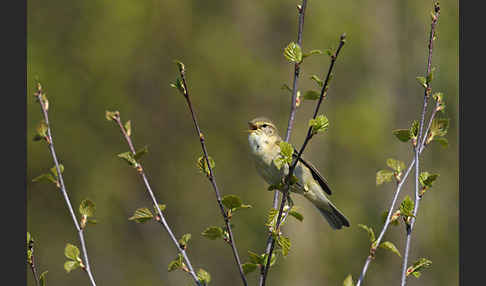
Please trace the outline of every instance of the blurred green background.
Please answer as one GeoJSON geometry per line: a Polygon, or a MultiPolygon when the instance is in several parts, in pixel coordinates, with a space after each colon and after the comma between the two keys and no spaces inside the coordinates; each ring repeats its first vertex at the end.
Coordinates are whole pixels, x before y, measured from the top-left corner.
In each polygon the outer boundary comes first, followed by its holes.
{"type": "MultiPolygon", "coordinates": [[[[188,232],[193,234],[188,253],[194,266],[211,272],[213,285],[241,285],[240,279],[229,247],[222,242],[206,240],[200,234],[208,225],[219,225],[223,222],[210,184],[196,168],[195,161],[201,152],[184,99],[168,85],[178,76],[172,60],[179,59],[186,64],[188,81],[201,127],[206,136],[209,152],[216,162],[216,178],[223,194],[235,194],[254,207],[234,216],[236,242],[243,262],[248,260],[247,251],[263,252],[266,239],[265,219],[272,202],[272,194],[257,173],[249,156],[246,131],[248,119],[263,115],[274,120],[284,134],[289,114],[290,95],[280,87],[284,83],[291,84],[293,68],[282,55],[283,48],[297,36],[297,1],[219,1],[102,0],[92,1],[28,0],[28,112],[27,227],[36,240],[36,261],[41,271],[48,270],[48,285],[88,285],[86,274],[78,270],[66,275],[63,268],[65,243],[80,243],[62,197],[52,184],[30,182],[33,178],[54,165],[45,144],[31,141],[42,115],[33,97],[35,76],[40,77],[50,102],[50,117],[57,154],[65,167],[65,182],[75,209],[87,197],[96,203],[98,224],[87,228],[86,236],[91,265],[98,285],[189,285],[192,279],[183,272],[167,272],[167,265],[176,255],[175,247],[158,224],[135,224],[127,220],[137,208],[151,205],[136,172],[114,155],[129,150],[115,125],[105,120],[104,110],[119,110],[124,121],[131,119],[135,147],[149,146],[149,154],[142,160],[157,198],[167,205],[167,219],[178,237],[188,232]]],[[[303,222],[289,221],[283,230],[292,240],[291,255],[279,261],[269,274],[269,285],[340,285],[349,272],[356,281],[368,254],[369,242],[366,233],[356,226],[360,223],[371,225],[377,233],[381,228],[381,214],[389,206],[394,189],[392,184],[375,186],[375,172],[385,167],[386,158],[393,157],[409,163],[412,157],[411,146],[398,141],[390,132],[397,128],[407,128],[419,115],[422,105],[423,91],[414,78],[425,73],[427,47],[432,1],[317,1],[309,0],[303,34],[303,50],[337,47],[339,35],[346,31],[347,41],[334,70],[335,76],[321,110],[330,120],[328,132],[312,140],[305,154],[326,177],[334,191],[331,198],[351,221],[352,227],[334,232],[312,206],[300,197],[293,197],[305,217],[303,222]]],[[[440,178],[422,201],[412,243],[410,261],[427,256],[434,265],[418,279],[410,278],[409,285],[458,285],[458,27],[458,1],[443,0],[432,64],[437,67],[432,89],[446,93],[447,116],[451,118],[448,149],[434,142],[423,154],[421,164],[425,170],[440,173],[440,178]]],[[[391,252],[380,250],[369,269],[364,285],[397,285],[400,278],[402,260],[391,252]]],[[[310,57],[303,65],[299,87],[303,91],[316,87],[310,74],[325,75],[330,61],[326,55],[310,57]]],[[[305,102],[298,110],[291,142],[297,146],[302,143],[315,102],[305,102]]],[[[403,227],[394,227],[385,235],[403,252],[405,239],[403,227]]],[[[413,195],[413,184],[409,180],[400,196],[413,195]]],[[[247,275],[251,285],[256,285],[257,273],[247,275]]],[[[29,270],[28,284],[35,285],[29,270]]]]}

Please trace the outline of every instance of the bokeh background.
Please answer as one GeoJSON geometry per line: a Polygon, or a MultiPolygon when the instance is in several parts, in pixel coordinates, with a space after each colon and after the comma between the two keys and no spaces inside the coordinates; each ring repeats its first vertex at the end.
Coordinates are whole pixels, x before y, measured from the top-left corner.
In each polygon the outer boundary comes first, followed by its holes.
{"type": "MultiPolygon", "coordinates": [[[[188,232],[193,234],[188,252],[194,266],[211,272],[213,285],[241,285],[229,246],[220,241],[210,241],[199,235],[207,226],[223,224],[210,183],[196,168],[195,161],[201,152],[184,99],[168,85],[178,76],[172,59],[185,62],[194,105],[211,154],[215,160],[217,180],[223,194],[235,194],[254,207],[234,216],[236,242],[243,262],[248,260],[247,251],[263,252],[266,239],[265,221],[273,196],[256,172],[248,152],[246,129],[248,120],[261,115],[272,118],[284,134],[288,118],[290,97],[281,84],[291,84],[293,68],[282,55],[284,46],[297,39],[297,0],[245,1],[146,0],[92,1],[28,0],[28,112],[27,227],[36,240],[36,261],[41,271],[48,270],[48,285],[88,285],[87,277],[79,269],[67,275],[63,268],[65,243],[80,244],[62,197],[52,184],[30,182],[33,178],[54,165],[45,144],[31,141],[42,115],[33,96],[36,75],[42,81],[50,101],[50,116],[57,153],[65,167],[65,180],[73,205],[77,206],[86,197],[96,202],[98,223],[86,230],[87,245],[94,274],[99,285],[190,285],[191,278],[183,272],[167,272],[167,265],[177,254],[165,231],[156,224],[137,224],[127,220],[137,208],[151,205],[136,172],[114,155],[128,150],[115,125],[104,119],[105,110],[119,110],[124,121],[132,119],[133,139],[138,148],[148,145],[149,153],[142,162],[158,199],[167,205],[167,219],[178,237],[188,232]]],[[[381,214],[389,206],[394,189],[392,184],[375,186],[375,174],[390,156],[409,163],[412,157],[411,146],[398,141],[390,132],[397,128],[408,128],[412,120],[418,118],[422,104],[423,91],[414,78],[424,74],[432,1],[317,1],[309,0],[303,34],[303,50],[336,48],[340,33],[347,33],[347,41],[334,70],[335,76],[321,110],[330,120],[328,132],[313,139],[305,154],[322,172],[334,190],[332,199],[351,221],[352,227],[334,232],[310,204],[299,197],[293,198],[305,217],[303,222],[289,221],[283,230],[292,240],[291,255],[279,261],[269,274],[269,285],[340,285],[347,274],[358,277],[370,248],[367,234],[356,225],[362,223],[371,226],[378,232],[382,227],[381,214]]],[[[434,265],[418,279],[410,278],[409,285],[458,285],[458,38],[458,2],[443,0],[433,63],[437,68],[432,89],[444,92],[447,105],[446,115],[451,119],[448,149],[434,142],[423,154],[421,164],[425,170],[440,173],[440,178],[422,201],[411,249],[411,262],[420,257],[430,258],[434,265]]],[[[390,252],[380,249],[368,272],[364,285],[396,285],[400,278],[402,259],[390,252]]],[[[326,55],[306,59],[299,85],[302,92],[315,87],[311,73],[324,77],[330,61],[326,55]]],[[[305,101],[299,109],[291,142],[297,146],[301,145],[315,104],[305,101]]],[[[385,235],[403,252],[405,239],[403,227],[394,227],[385,235]]],[[[409,180],[400,196],[413,195],[413,184],[409,180]]],[[[248,274],[250,285],[256,285],[257,273],[248,274]]],[[[35,285],[29,271],[28,284],[35,285]]]]}

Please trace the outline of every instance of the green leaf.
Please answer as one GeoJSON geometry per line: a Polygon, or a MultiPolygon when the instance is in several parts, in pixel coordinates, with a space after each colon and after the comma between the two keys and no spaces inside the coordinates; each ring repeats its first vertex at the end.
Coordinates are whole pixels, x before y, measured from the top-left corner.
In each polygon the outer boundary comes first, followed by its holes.
{"type": "Polygon", "coordinates": [[[213,226],[209,226],[211,227],[207,227],[201,234],[205,237],[212,240],[215,240],[219,238],[223,238],[224,231],[223,230],[221,227],[213,226]]]}
{"type": "Polygon", "coordinates": [[[287,256],[290,249],[291,245],[290,239],[281,235],[277,236],[277,242],[278,246],[282,249],[282,254],[283,256],[287,256]]]}
{"type": "Polygon", "coordinates": [[[150,220],[154,217],[151,211],[147,208],[138,208],[134,213],[128,220],[133,220],[137,222],[138,223],[143,223],[150,220]]]}
{"type": "Polygon", "coordinates": [[[136,161],[137,161],[144,155],[148,153],[148,148],[149,147],[145,146],[144,147],[136,151],[135,155],[133,156],[136,161]]]}
{"type": "Polygon", "coordinates": [[[411,138],[410,130],[408,129],[397,129],[392,131],[393,135],[395,135],[400,141],[404,142],[408,142],[411,138]]]}
{"type": "Polygon", "coordinates": [[[197,278],[198,276],[199,281],[203,283],[203,285],[208,285],[210,283],[211,279],[211,277],[209,273],[203,269],[199,269],[197,273],[197,278]]]}
{"type": "Polygon", "coordinates": [[[401,173],[405,168],[405,163],[401,161],[392,158],[388,158],[386,162],[387,166],[394,170],[398,173],[401,173]]]}
{"type": "Polygon", "coordinates": [[[327,49],[326,50],[326,54],[329,56],[333,56],[334,52],[331,48],[327,49]]]}
{"type": "Polygon", "coordinates": [[[402,256],[396,247],[392,242],[388,241],[383,241],[385,242],[380,243],[379,247],[382,248],[389,250],[396,254],[400,257],[402,256]]]}
{"type": "MultiPolygon", "coordinates": [[[[55,165],[54,167],[53,167],[50,169],[51,173],[56,177],[54,178],[58,178],[58,175],[57,170],[55,165]]],[[[61,164],[59,164],[60,173],[62,174],[64,171],[64,166],[61,164]]]]}
{"type": "Polygon", "coordinates": [[[182,268],[183,264],[183,258],[181,254],[179,253],[175,259],[168,264],[168,272],[169,272],[182,268]]]}
{"type": "Polygon", "coordinates": [[[311,133],[314,135],[315,134],[326,131],[329,125],[329,122],[326,116],[322,115],[320,115],[315,118],[316,119],[311,119],[309,122],[309,126],[312,127],[311,133]]]}
{"type": "Polygon", "coordinates": [[[351,274],[348,274],[348,275],[343,282],[343,286],[354,286],[354,285],[351,274]]]}
{"type": "MultiPolygon", "coordinates": [[[[274,265],[277,259],[277,257],[274,251],[272,254],[272,256],[270,260],[270,265],[269,265],[270,267],[274,265]]],[[[262,254],[261,256],[263,260],[263,265],[267,265],[266,264],[268,260],[268,254],[262,254]]]]}
{"type": "Polygon", "coordinates": [[[34,137],[34,141],[38,141],[47,137],[48,126],[44,120],[42,120],[38,125],[36,131],[36,133],[34,137]]]}
{"type": "Polygon", "coordinates": [[[289,210],[289,215],[293,216],[293,217],[302,222],[304,218],[304,216],[296,210],[296,207],[292,207],[290,211],[289,210]]]}
{"type": "Polygon", "coordinates": [[[435,118],[432,122],[431,127],[429,132],[430,132],[429,136],[427,139],[427,143],[429,143],[433,140],[434,140],[436,136],[444,136],[447,134],[449,125],[449,119],[445,118],[435,118]]]}
{"type": "Polygon", "coordinates": [[[384,183],[385,182],[391,182],[394,175],[394,174],[392,171],[388,170],[379,170],[376,174],[376,185],[380,185],[384,183]]]}
{"type": "Polygon", "coordinates": [[[439,175],[440,174],[431,174],[428,172],[422,172],[419,177],[419,181],[423,187],[432,187],[433,182],[436,180],[439,175]]]}
{"type": "Polygon", "coordinates": [[[79,211],[81,215],[85,215],[86,217],[90,217],[94,216],[95,210],[95,204],[90,200],[86,199],[82,201],[79,207],[79,211]]]}
{"type": "Polygon", "coordinates": [[[254,271],[258,268],[258,264],[250,263],[244,263],[243,265],[242,263],[242,268],[245,275],[254,271]]]}
{"type": "Polygon", "coordinates": [[[292,162],[292,156],[294,149],[291,144],[283,141],[282,140],[279,144],[280,150],[280,156],[275,159],[274,162],[278,169],[279,169],[285,164],[291,164],[292,162]]]}
{"type": "Polygon", "coordinates": [[[303,54],[303,58],[305,58],[309,56],[322,54],[323,52],[321,50],[315,49],[316,50],[312,50],[307,53],[305,53],[303,54]]]}
{"type": "Polygon", "coordinates": [[[106,110],[105,113],[105,118],[109,121],[111,121],[119,117],[119,111],[114,111],[114,112],[106,110]]]}
{"type": "Polygon", "coordinates": [[[274,227],[279,210],[272,208],[269,211],[266,225],[270,227],[274,227]]]}
{"type": "Polygon", "coordinates": [[[416,79],[421,86],[425,88],[427,88],[427,82],[425,77],[419,76],[417,77],[416,78],[416,79]]]}
{"type": "Polygon", "coordinates": [[[30,264],[32,264],[32,258],[33,252],[32,250],[34,241],[29,232],[27,232],[27,245],[26,243],[27,249],[27,262],[30,264]]]}
{"type": "Polygon", "coordinates": [[[422,271],[426,269],[426,268],[430,268],[433,262],[425,258],[420,258],[420,259],[413,263],[413,265],[407,268],[406,275],[407,276],[411,274],[413,274],[417,279],[420,275],[420,271],[422,271]]]}
{"type": "Polygon", "coordinates": [[[125,124],[124,126],[127,134],[127,136],[131,136],[131,122],[129,119],[125,124]]]}
{"type": "Polygon", "coordinates": [[[248,252],[250,260],[252,263],[257,264],[263,265],[264,263],[263,259],[263,255],[260,255],[249,250],[248,252]]]}
{"type": "Polygon", "coordinates": [[[320,87],[324,86],[323,85],[323,81],[316,75],[315,74],[311,75],[310,79],[316,82],[316,84],[320,87]]]}
{"type": "Polygon", "coordinates": [[[368,233],[370,241],[373,243],[375,240],[375,236],[374,232],[372,228],[362,224],[358,224],[358,228],[359,227],[363,229],[368,233]]]}
{"type": "Polygon", "coordinates": [[[419,130],[419,124],[418,120],[414,120],[412,123],[411,127],[410,128],[410,134],[412,138],[417,138],[419,130]]]}
{"type": "Polygon", "coordinates": [[[399,208],[402,215],[410,217],[413,216],[414,204],[415,203],[411,200],[410,196],[406,195],[399,208]]]}
{"type": "Polygon", "coordinates": [[[128,151],[123,153],[117,154],[118,157],[126,161],[130,166],[134,167],[138,164],[134,157],[132,152],[128,151]]]}
{"type": "Polygon", "coordinates": [[[48,272],[49,271],[44,271],[44,273],[43,271],[39,277],[39,280],[40,286],[46,286],[47,284],[46,280],[46,276],[48,272]]]}
{"type": "Polygon", "coordinates": [[[181,248],[186,249],[186,247],[188,243],[188,242],[191,238],[192,235],[189,233],[185,234],[179,239],[179,246],[180,244],[181,248]]]}
{"type": "Polygon", "coordinates": [[[310,90],[306,92],[303,97],[304,97],[305,100],[315,100],[319,99],[320,95],[320,93],[316,91],[312,90],[310,90]]]}
{"type": "Polygon", "coordinates": [[[79,249],[76,246],[69,243],[67,243],[64,251],[64,255],[68,258],[75,261],[81,261],[80,256],[79,258],[80,253],[79,249]]]}
{"type": "Polygon", "coordinates": [[[284,50],[284,55],[287,60],[292,63],[298,63],[302,62],[303,56],[301,48],[299,45],[293,42],[290,42],[284,50]]]}
{"type": "Polygon", "coordinates": [[[182,95],[185,95],[185,90],[183,82],[181,78],[177,77],[175,83],[171,83],[170,86],[177,89],[182,95]]]}
{"type": "Polygon", "coordinates": [[[79,267],[80,267],[80,263],[77,261],[69,260],[64,263],[64,268],[66,271],[68,273],[74,270],[79,267]]]}
{"type": "MultiPolygon", "coordinates": [[[[207,164],[207,162],[204,156],[200,156],[197,161],[197,165],[201,172],[206,174],[209,178],[210,174],[210,170],[207,164]]],[[[211,169],[214,169],[215,167],[215,161],[209,156],[208,155],[209,162],[211,169]]]]}
{"type": "Polygon", "coordinates": [[[231,210],[232,209],[240,208],[242,205],[243,204],[242,201],[238,196],[234,195],[227,195],[223,196],[222,202],[225,207],[231,210]]]}
{"type": "Polygon", "coordinates": [[[49,174],[43,174],[39,176],[38,176],[33,179],[32,178],[32,182],[43,182],[41,181],[51,182],[55,184],[57,183],[57,180],[55,179],[53,175],[49,174]]]}

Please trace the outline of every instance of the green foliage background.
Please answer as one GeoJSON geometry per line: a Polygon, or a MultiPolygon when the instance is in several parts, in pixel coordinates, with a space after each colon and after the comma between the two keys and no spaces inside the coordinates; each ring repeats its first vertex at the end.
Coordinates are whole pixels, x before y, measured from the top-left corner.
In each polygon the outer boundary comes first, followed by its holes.
{"type": "MultiPolygon", "coordinates": [[[[46,145],[30,140],[41,117],[39,106],[34,100],[34,76],[40,76],[50,101],[50,116],[56,150],[65,169],[64,177],[75,208],[87,197],[96,203],[98,224],[89,226],[86,232],[87,245],[94,274],[99,285],[188,285],[192,280],[183,272],[167,272],[167,265],[177,253],[165,232],[156,224],[137,224],[127,220],[136,208],[150,205],[136,172],[114,155],[128,150],[117,128],[103,117],[105,110],[119,110],[124,121],[131,119],[134,142],[138,148],[148,145],[149,151],[143,162],[154,190],[161,203],[167,204],[167,218],[177,235],[192,232],[188,253],[195,267],[201,267],[211,272],[213,285],[240,285],[230,248],[220,241],[210,241],[199,235],[207,226],[223,224],[212,188],[195,166],[201,152],[184,99],[168,85],[178,74],[172,59],[179,59],[186,64],[190,89],[202,129],[206,136],[209,152],[216,162],[216,176],[223,194],[235,194],[254,207],[236,214],[234,232],[242,259],[247,261],[247,250],[262,252],[266,241],[265,219],[273,196],[256,172],[248,152],[246,129],[248,120],[262,115],[272,118],[284,134],[287,124],[290,100],[287,92],[280,88],[284,82],[290,85],[294,67],[283,58],[283,49],[297,35],[297,1],[197,1],[193,0],[91,1],[29,0],[28,5],[28,162],[27,177],[28,229],[36,240],[36,261],[41,271],[48,270],[48,285],[87,285],[88,279],[81,270],[65,274],[63,250],[67,242],[80,245],[62,197],[54,185],[29,182],[33,178],[54,166],[46,145]]],[[[356,225],[362,223],[371,226],[378,232],[381,228],[381,215],[392,199],[393,184],[375,186],[375,172],[385,167],[386,158],[393,157],[409,163],[412,157],[410,145],[399,142],[392,134],[392,129],[408,127],[421,111],[423,91],[414,78],[424,74],[432,1],[309,1],[305,20],[303,50],[336,48],[340,33],[346,32],[348,40],[336,65],[335,76],[321,110],[329,118],[330,126],[324,135],[314,138],[305,154],[323,173],[334,191],[332,199],[351,221],[351,228],[334,232],[306,200],[293,196],[305,217],[303,224],[293,219],[284,230],[293,243],[289,256],[280,260],[269,274],[269,285],[340,285],[349,272],[356,279],[368,254],[369,242],[366,233],[356,225]]],[[[444,93],[451,124],[447,150],[434,142],[422,156],[423,170],[441,174],[422,202],[411,250],[411,262],[425,256],[434,262],[420,279],[410,278],[409,285],[458,285],[458,5],[457,1],[443,0],[433,63],[437,67],[433,88],[444,93]]],[[[390,285],[399,282],[401,260],[391,252],[379,250],[365,280],[366,285],[390,285]]],[[[306,59],[300,83],[302,92],[315,87],[310,74],[325,75],[330,59],[324,54],[306,59]]],[[[314,103],[305,101],[299,110],[291,142],[298,147],[302,144],[314,103]]],[[[403,227],[393,227],[386,237],[403,252],[405,240],[403,227]]],[[[413,184],[409,181],[400,196],[412,195],[413,184]]],[[[257,274],[249,274],[249,283],[255,285],[257,274]]],[[[29,272],[29,286],[34,283],[29,272]]]]}

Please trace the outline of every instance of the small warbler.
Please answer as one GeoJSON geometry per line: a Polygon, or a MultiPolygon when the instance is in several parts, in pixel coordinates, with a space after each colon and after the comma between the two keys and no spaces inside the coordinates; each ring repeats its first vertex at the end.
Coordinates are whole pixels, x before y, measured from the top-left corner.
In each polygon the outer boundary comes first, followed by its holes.
{"type": "MultiPolygon", "coordinates": [[[[283,178],[288,175],[289,169],[288,163],[282,165],[275,161],[280,157],[280,148],[279,144],[282,140],[275,125],[269,119],[262,117],[258,117],[248,122],[249,126],[249,143],[252,156],[254,159],[257,171],[269,185],[277,185],[281,183],[283,178]]],[[[340,229],[344,226],[350,227],[349,221],[333,204],[326,196],[324,192],[330,195],[331,191],[325,179],[317,170],[314,166],[300,157],[293,174],[297,179],[296,183],[291,185],[290,190],[305,197],[317,208],[333,229],[340,229]]],[[[294,150],[293,158],[297,158],[297,151],[294,150]]]]}

